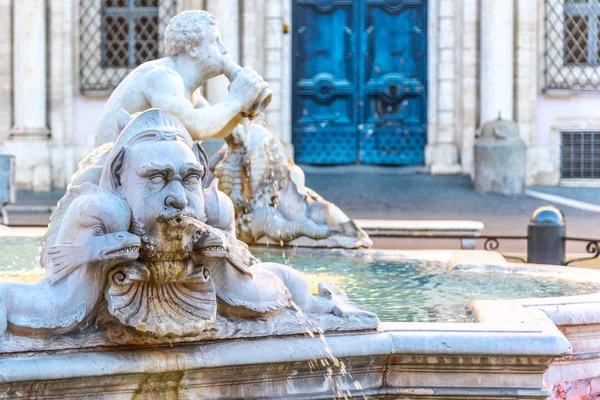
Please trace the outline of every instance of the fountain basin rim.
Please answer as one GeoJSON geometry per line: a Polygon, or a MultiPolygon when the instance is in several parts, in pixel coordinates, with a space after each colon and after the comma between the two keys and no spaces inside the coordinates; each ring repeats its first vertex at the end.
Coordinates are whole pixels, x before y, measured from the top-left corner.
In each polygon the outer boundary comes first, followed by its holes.
{"type": "Polygon", "coordinates": [[[503,300],[474,300],[468,307],[474,311],[476,317],[477,323],[485,323],[490,322],[503,323],[512,319],[514,322],[515,314],[510,314],[516,310],[521,310],[536,309],[546,314],[554,324],[559,326],[582,325],[600,324],[600,293],[583,295],[545,298],[534,298],[503,300]],[[496,311],[500,307],[504,312],[504,316],[509,318],[499,318],[496,311]]]}
{"type": "Polygon", "coordinates": [[[381,261],[430,261],[442,263],[450,270],[473,272],[491,272],[554,278],[580,282],[600,283],[600,270],[567,266],[508,262],[501,254],[493,251],[479,250],[414,250],[344,249],[306,248],[301,247],[293,248],[266,246],[251,246],[250,249],[254,252],[276,252],[280,251],[286,254],[303,256],[330,257],[339,257],[362,258],[367,260],[371,258],[381,261]]]}
{"type": "MultiPolygon", "coordinates": [[[[6,354],[0,357],[0,383],[79,378],[128,374],[158,374],[172,372],[251,365],[306,362],[311,359],[326,357],[320,337],[296,336],[225,340],[198,343],[176,344],[172,346],[130,349],[89,349],[82,351],[35,352],[6,354]]],[[[521,306],[523,312],[516,316],[512,312],[513,305],[499,304],[495,312],[511,312],[511,321],[468,324],[450,323],[381,323],[377,331],[327,334],[327,341],[335,356],[342,359],[348,358],[413,356],[460,357],[517,357],[528,356],[552,359],[570,354],[571,348],[569,343],[546,314],[538,308],[521,306]]]]}

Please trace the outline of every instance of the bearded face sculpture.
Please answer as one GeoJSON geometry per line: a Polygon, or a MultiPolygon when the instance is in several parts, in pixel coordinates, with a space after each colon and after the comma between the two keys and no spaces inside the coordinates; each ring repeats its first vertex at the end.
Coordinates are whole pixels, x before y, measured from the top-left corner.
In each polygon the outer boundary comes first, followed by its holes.
{"type": "Polygon", "coordinates": [[[216,310],[214,290],[207,272],[202,266],[195,265],[190,257],[193,237],[203,229],[210,229],[207,225],[203,192],[206,180],[207,158],[199,143],[194,143],[186,130],[177,119],[162,110],[152,109],[128,119],[121,119],[125,125],[116,140],[99,184],[124,198],[131,207],[132,215],[131,232],[141,237],[140,257],[135,264],[118,268],[110,273],[106,296],[109,303],[109,311],[123,323],[159,336],[193,334],[203,330],[214,321],[216,310]]]}
{"type": "Polygon", "coordinates": [[[123,196],[131,204],[133,219],[133,232],[142,238],[141,259],[150,270],[154,278],[164,283],[177,280],[183,272],[181,262],[189,255],[189,242],[195,230],[194,220],[205,222],[202,178],[206,170],[186,144],[178,141],[154,141],[137,144],[130,153],[126,168],[120,178],[123,196]]]}

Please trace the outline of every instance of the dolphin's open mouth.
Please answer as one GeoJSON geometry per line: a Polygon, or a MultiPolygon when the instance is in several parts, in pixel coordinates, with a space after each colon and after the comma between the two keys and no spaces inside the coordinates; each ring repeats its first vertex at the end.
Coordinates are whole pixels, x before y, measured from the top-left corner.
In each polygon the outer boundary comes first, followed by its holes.
{"type": "Polygon", "coordinates": [[[106,259],[119,259],[134,260],[139,257],[140,245],[138,244],[127,244],[117,249],[116,249],[105,252],[103,258],[106,259]]]}
{"type": "Polygon", "coordinates": [[[104,255],[122,254],[124,253],[137,252],[135,253],[139,252],[140,246],[134,245],[136,246],[130,246],[111,251],[108,252],[104,255]]]}
{"type": "Polygon", "coordinates": [[[201,251],[223,251],[225,250],[223,246],[217,245],[213,245],[209,246],[206,246],[199,249],[201,251]]]}
{"type": "Polygon", "coordinates": [[[203,256],[212,257],[224,257],[227,255],[226,250],[223,246],[216,244],[210,244],[212,245],[207,245],[200,247],[195,247],[195,251],[203,255],[203,256]]]}

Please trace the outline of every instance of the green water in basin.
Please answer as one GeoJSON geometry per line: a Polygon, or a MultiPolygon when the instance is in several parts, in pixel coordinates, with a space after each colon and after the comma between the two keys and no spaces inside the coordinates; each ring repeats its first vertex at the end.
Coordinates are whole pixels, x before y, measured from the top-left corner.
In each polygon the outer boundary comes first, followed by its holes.
{"type": "MultiPolygon", "coordinates": [[[[467,322],[472,320],[465,310],[465,306],[474,299],[507,299],[533,297],[550,297],[586,294],[600,292],[600,284],[570,281],[551,277],[541,277],[495,272],[448,271],[444,264],[433,261],[393,261],[386,259],[351,257],[333,257],[293,255],[275,248],[273,252],[255,254],[264,261],[282,262],[302,272],[310,282],[315,293],[318,282],[327,279],[346,291],[350,299],[368,310],[376,312],[382,321],[431,322],[467,322]]],[[[37,279],[44,271],[38,266],[42,243],[41,238],[0,238],[0,279],[28,281],[37,279]]]]}
{"type": "Polygon", "coordinates": [[[29,281],[34,280],[45,272],[40,266],[39,260],[42,249],[42,238],[33,237],[2,237],[0,240],[0,279],[6,279],[24,281],[29,281]]]}
{"type": "Polygon", "coordinates": [[[381,321],[394,322],[472,322],[472,317],[466,313],[466,305],[475,299],[488,300],[541,297],[554,297],[587,294],[600,292],[600,283],[577,282],[551,277],[544,277],[487,271],[483,272],[449,271],[445,263],[430,261],[395,261],[359,258],[331,257],[313,257],[296,255],[290,256],[280,250],[270,253],[256,254],[264,261],[280,262],[289,265],[302,272],[309,281],[315,293],[319,281],[326,279],[335,283],[347,293],[349,298],[366,309],[377,313],[381,321]]]}

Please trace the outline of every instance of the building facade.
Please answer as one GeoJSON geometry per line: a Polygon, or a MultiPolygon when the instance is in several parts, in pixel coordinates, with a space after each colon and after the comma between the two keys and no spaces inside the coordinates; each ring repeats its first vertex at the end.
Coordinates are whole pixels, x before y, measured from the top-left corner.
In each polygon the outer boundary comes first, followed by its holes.
{"type": "MultiPolygon", "coordinates": [[[[204,9],[216,15],[225,45],[235,61],[256,68],[271,85],[275,98],[266,113],[271,128],[299,163],[322,165],[334,164],[425,165],[432,174],[473,174],[473,147],[480,125],[499,116],[516,121],[528,149],[528,184],[558,184],[562,182],[587,182],[600,178],[600,57],[600,3],[593,0],[143,0],[0,0],[0,105],[0,152],[15,155],[18,188],[41,191],[65,187],[81,159],[91,150],[96,122],[112,89],[137,64],[161,56],[163,29],[174,14],[185,9],[204,9]]],[[[211,104],[224,97],[228,83],[224,76],[208,81],[203,93],[211,104]]]]}

